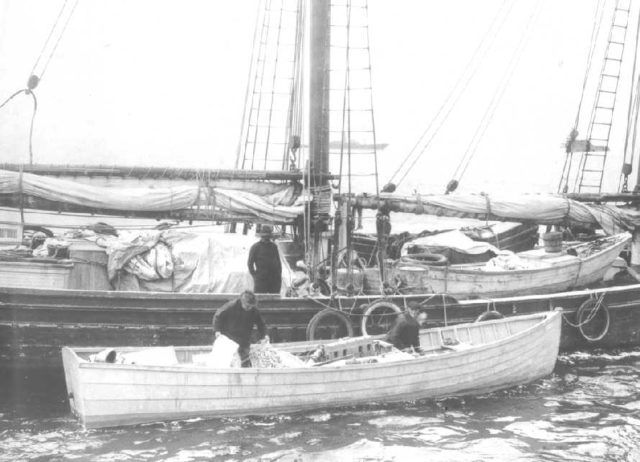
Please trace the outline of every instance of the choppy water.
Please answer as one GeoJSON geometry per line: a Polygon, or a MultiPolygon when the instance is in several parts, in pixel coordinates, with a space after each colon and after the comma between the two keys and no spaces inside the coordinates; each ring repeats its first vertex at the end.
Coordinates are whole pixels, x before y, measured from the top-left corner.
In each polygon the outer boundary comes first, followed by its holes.
{"type": "Polygon", "coordinates": [[[65,404],[59,399],[44,406],[41,397],[22,392],[20,402],[5,399],[0,410],[0,461],[41,460],[75,460],[120,461],[156,460],[169,461],[219,460],[291,461],[304,460],[340,460],[521,461],[640,461],[640,349],[620,353],[574,354],[561,357],[553,375],[529,385],[480,397],[322,410],[311,413],[260,418],[196,420],[105,430],[83,430],[69,414],[65,404]]]}

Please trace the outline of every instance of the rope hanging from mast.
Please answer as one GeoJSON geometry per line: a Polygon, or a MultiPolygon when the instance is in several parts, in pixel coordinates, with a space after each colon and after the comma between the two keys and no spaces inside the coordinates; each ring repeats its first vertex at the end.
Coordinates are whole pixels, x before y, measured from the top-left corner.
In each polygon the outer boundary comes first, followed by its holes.
{"type": "Polygon", "coordinates": [[[392,175],[388,183],[398,185],[403,181],[424,153],[450,115],[462,95],[479,69],[486,55],[492,48],[496,38],[510,14],[515,3],[504,0],[498,9],[485,33],[473,52],[462,73],[437,111],[435,115],[409,152],[392,175]],[[420,149],[421,145],[434,126],[432,134],[420,149]],[[395,180],[402,170],[411,161],[402,176],[395,180]],[[503,12],[506,5],[508,10],[503,12]],[[448,109],[444,112],[448,105],[448,109]]]}
{"type": "Polygon", "coordinates": [[[542,9],[543,0],[539,0],[529,16],[524,32],[521,37],[519,42],[514,50],[506,69],[502,80],[496,89],[488,106],[469,143],[461,160],[453,174],[452,179],[447,186],[445,194],[448,194],[457,188],[469,166],[492,120],[509,85],[517,67],[530,37],[533,26],[537,19],[542,9]]]}
{"type": "MultiPolygon", "coordinates": [[[[626,132],[625,137],[623,165],[621,171],[618,189],[622,192],[628,192],[628,178],[631,173],[635,155],[635,146],[637,131],[637,124],[640,100],[640,75],[638,75],[635,90],[632,86],[629,97],[626,132]]],[[[638,49],[640,38],[640,10],[639,10],[636,28],[633,65],[631,75],[631,79],[632,85],[636,75],[636,70],[638,49]]]]}
{"type": "Polygon", "coordinates": [[[285,166],[286,153],[288,152],[289,164],[289,170],[295,170],[299,166],[297,153],[302,144],[301,142],[303,118],[302,114],[303,106],[304,78],[304,49],[303,45],[304,41],[306,10],[306,0],[300,0],[298,7],[295,38],[295,48],[292,66],[293,66],[290,94],[286,139],[288,142],[285,146],[285,156],[283,156],[283,170],[285,166]]]}
{"type": "Polygon", "coordinates": [[[558,193],[564,193],[568,192],[568,187],[573,159],[573,143],[576,139],[578,135],[578,128],[581,112],[581,108],[583,103],[593,58],[597,43],[604,14],[604,0],[599,0],[594,11],[593,21],[589,48],[583,81],[582,89],[573,127],[565,144],[567,156],[564,164],[563,171],[558,188],[558,193]]]}
{"type": "Polygon", "coordinates": [[[30,122],[29,137],[29,164],[33,164],[33,136],[35,120],[38,107],[38,103],[35,91],[36,88],[42,80],[66,30],[72,16],[80,0],[76,0],[70,8],[55,42],[52,47],[44,64],[38,75],[36,71],[58,27],[67,7],[69,0],[65,0],[51,28],[38,56],[35,61],[30,73],[27,83],[26,88],[18,90],[11,95],[0,105],[0,110],[4,107],[17,96],[22,93],[32,98],[33,104],[33,110],[30,122]]]}

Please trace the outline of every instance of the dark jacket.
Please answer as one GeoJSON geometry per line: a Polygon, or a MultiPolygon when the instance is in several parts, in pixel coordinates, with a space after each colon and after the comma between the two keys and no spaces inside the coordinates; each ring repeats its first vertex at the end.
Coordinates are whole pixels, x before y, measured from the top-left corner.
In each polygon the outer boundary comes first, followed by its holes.
{"type": "Polygon", "coordinates": [[[420,346],[419,337],[419,331],[420,327],[417,321],[408,313],[404,313],[399,315],[394,326],[387,335],[387,341],[392,344],[397,348],[401,350],[412,346],[416,348],[420,346]]]}
{"type": "Polygon", "coordinates": [[[254,292],[259,293],[279,293],[281,286],[281,274],[282,270],[279,253],[277,246],[274,242],[267,240],[260,240],[253,245],[250,250],[248,260],[248,269],[254,280],[254,292]]]}
{"type": "Polygon", "coordinates": [[[258,328],[259,338],[265,337],[266,333],[266,326],[260,314],[256,308],[247,311],[242,307],[240,299],[236,299],[227,303],[217,310],[213,318],[213,328],[214,332],[219,332],[237,343],[242,347],[250,345],[250,337],[254,324],[258,328]]]}

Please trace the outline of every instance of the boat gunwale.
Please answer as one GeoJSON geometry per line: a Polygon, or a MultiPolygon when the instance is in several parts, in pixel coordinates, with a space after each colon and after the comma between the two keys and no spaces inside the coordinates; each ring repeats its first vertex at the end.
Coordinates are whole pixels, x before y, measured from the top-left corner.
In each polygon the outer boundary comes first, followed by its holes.
{"type": "MultiPolygon", "coordinates": [[[[581,271],[583,265],[607,254],[625,245],[631,240],[630,234],[627,238],[614,243],[609,247],[584,258],[576,256],[569,261],[561,262],[544,267],[509,270],[489,271],[485,269],[485,263],[473,263],[457,265],[441,266],[428,266],[428,271],[444,274],[453,274],[468,275],[492,277],[497,276],[530,275],[536,275],[543,272],[550,272],[550,270],[562,270],[574,266],[578,266],[578,270],[581,271]]],[[[411,266],[409,263],[403,266],[411,266]]]]}
{"type": "MultiPolygon", "coordinates": [[[[456,358],[474,352],[482,352],[503,343],[508,343],[521,337],[529,335],[532,331],[552,323],[555,316],[562,316],[560,310],[556,310],[541,313],[537,313],[482,322],[483,328],[496,324],[506,324],[515,320],[541,318],[540,321],[521,331],[489,342],[471,346],[463,350],[451,350],[443,355],[426,355],[408,359],[382,363],[371,363],[346,365],[339,368],[324,367],[268,368],[210,368],[186,364],[182,365],[161,366],[126,364],[92,363],[80,357],[78,353],[88,353],[102,351],[102,347],[83,348],[63,347],[72,353],[77,362],[78,369],[104,369],[113,370],[114,366],[119,370],[166,372],[184,372],[206,374],[239,374],[243,375],[254,374],[288,374],[292,372],[340,370],[383,369],[401,364],[419,364],[431,362],[437,357],[456,358]]],[[[459,329],[469,325],[478,326],[475,322],[423,330],[421,334],[432,332],[442,336],[442,331],[459,329]]],[[[208,346],[190,346],[188,347],[172,347],[179,351],[199,351],[208,346]]],[[[131,351],[140,351],[146,349],[156,349],[168,347],[106,347],[115,349],[120,348],[125,348],[131,351]]],[[[300,342],[308,343],[310,347],[317,346],[318,342],[300,342]]]]}

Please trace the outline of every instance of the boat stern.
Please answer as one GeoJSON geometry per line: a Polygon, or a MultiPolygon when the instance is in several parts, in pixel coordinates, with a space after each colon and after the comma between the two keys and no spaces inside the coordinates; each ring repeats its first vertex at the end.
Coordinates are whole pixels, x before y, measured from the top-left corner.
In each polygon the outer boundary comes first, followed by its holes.
{"type": "Polygon", "coordinates": [[[83,396],[79,378],[81,360],[72,348],[66,347],[62,347],[62,358],[68,399],[72,413],[79,419],[84,426],[85,423],[85,417],[83,396]]]}

